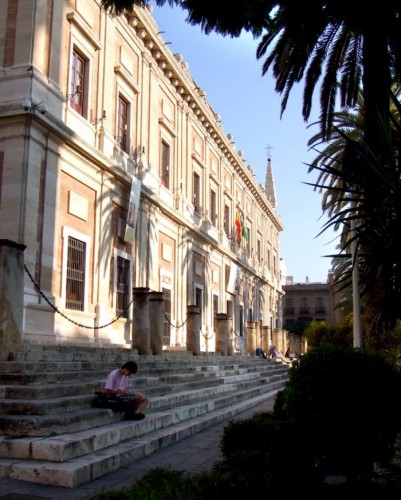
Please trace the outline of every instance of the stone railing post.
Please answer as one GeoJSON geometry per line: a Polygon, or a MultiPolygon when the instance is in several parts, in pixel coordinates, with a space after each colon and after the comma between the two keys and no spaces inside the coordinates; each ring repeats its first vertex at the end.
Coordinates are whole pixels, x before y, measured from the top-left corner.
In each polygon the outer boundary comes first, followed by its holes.
{"type": "Polygon", "coordinates": [[[234,346],[235,338],[233,328],[233,321],[232,316],[227,315],[227,355],[232,356],[234,353],[234,346]]]}
{"type": "Polygon", "coordinates": [[[267,326],[263,326],[262,329],[262,348],[266,354],[267,352],[268,354],[270,345],[269,332],[269,327],[267,326]]]}
{"type": "Polygon", "coordinates": [[[7,360],[12,352],[18,351],[21,347],[23,332],[23,315],[24,293],[24,251],[26,246],[6,239],[1,239],[0,242],[0,360],[7,360]]]}
{"type": "Polygon", "coordinates": [[[247,326],[246,349],[248,353],[255,354],[256,352],[257,345],[256,332],[257,326],[257,322],[249,321],[248,320],[247,325],[247,326]]]}
{"type": "Polygon", "coordinates": [[[223,355],[227,355],[228,328],[228,315],[224,313],[217,313],[216,316],[217,323],[216,334],[216,352],[220,352],[223,355]]]}
{"type": "Polygon", "coordinates": [[[154,292],[149,292],[149,312],[150,334],[150,349],[154,355],[161,354],[163,350],[163,336],[164,328],[163,305],[163,292],[154,292]]]}
{"type": "Polygon", "coordinates": [[[137,349],[140,355],[147,355],[151,354],[150,349],[150,333],[149,310],[149,288],[143,287],[133,288],[133,294],[134,298],[133,303],[132,339],[133,347],[137,349]]]}
{"type": "Polygon", "coordinates": [[[200,312],[198,306],[190,305],[187,309],[187,313],[188,317],[187,322],[187,351],[192,351],[194,355],[200,354],[200,312]]]}

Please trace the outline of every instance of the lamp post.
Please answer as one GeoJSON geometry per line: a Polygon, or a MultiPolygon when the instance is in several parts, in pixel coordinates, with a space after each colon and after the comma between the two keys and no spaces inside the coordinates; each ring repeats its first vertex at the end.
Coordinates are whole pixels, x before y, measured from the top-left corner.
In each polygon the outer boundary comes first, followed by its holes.
{"type": "MultiPolygon", "coordinates": [[[[357,223],[357,202],[352,199],[350,203],[351,209],[350,231],[351,239],[352,273],[353,318],[353,345],[356,349],[362,347],[362,343],[360,313],[359,275],[358,256],[358,242],[356,229],[357,223]]],[[[362,172],[365,164],[364,158],[359,144],[347,138],[345,144],[342,160],[342,170],[346,176],[345,185],[351,190],[358,182],[358,173],[362,172]]]]}
{"type": "MultiPolygon", "coordinates": [[[[352,286],[353,308],[353,346],[356,348],[361,348],[362,346],[361,326],[360,309],[359,279],[358,253],[356,235],[356,219],[351,219],[351,237],[352,239],[351,244],[352,266],[352,286]]],[[[352,206],[356,212],[356,203],[352,201],[352,206]]]]}

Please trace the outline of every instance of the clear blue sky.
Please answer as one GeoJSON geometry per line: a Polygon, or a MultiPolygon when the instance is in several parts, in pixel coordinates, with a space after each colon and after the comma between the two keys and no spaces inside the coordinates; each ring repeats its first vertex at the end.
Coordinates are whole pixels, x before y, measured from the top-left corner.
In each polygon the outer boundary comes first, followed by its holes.
{"type": "MultiPolygon", "coordinates": [[[[181,53],[189,66],[189,71],[199,87],[206,91],[206,98],[216,113],[220,114],[224,132],[232,134],[237,150],[242,150],[247,163],[253,167],[258,183],[265,184],[267,157],[269,145],[276,189],[277,211],[284,225],[280,238],[281,254],[286,266],[288,276],[293,276],[295,282],[304,282],[307,276],[310,282],[326,282],[328,271],[331,267],[331,259],[323,256],[336,253],[337,236],[330,231],[318,236],[326,219],[321,210],[321,195],[303,183],[316,181],[317,173],[308,174],[307,163],[312,161],[316,153],[308,152],[307,141],[318,130],[314,127],[308,129],[302,118],[302,84],[293,89],[284,114],[280,119],[281,97],[274,89],[275,82],[270,72],[262,77],[262,60],[256,60],[257,42],[247,33],[238,38],[224,37],[216,34],[204,35],[199,26],[192,26],[185,21],[186,12],[177,7],[166,7],[154,7],[153,14],[164,39],[173,53],[181,53]]],[[[311,113],[315,116],[309,123],[315,120],[320,110],[316,107],[311,113]]]]}

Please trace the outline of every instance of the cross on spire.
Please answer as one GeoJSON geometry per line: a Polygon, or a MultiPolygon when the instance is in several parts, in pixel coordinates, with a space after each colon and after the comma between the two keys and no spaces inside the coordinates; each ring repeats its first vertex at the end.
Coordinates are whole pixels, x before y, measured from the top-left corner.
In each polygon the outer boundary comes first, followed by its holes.
{"type": "Polygon", "coordinates": [[[270,162],[271,156],[271,151],[273,148],[272,146],[268,145],[269,146],[265,147],[265,150],[267,150],[267,158],[270,162]]]}

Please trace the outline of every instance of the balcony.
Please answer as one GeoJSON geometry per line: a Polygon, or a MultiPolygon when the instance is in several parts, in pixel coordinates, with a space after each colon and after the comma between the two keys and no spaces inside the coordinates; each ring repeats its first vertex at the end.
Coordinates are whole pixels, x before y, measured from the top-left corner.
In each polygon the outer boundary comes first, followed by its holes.
{"type": "Polygon", "coordinates": [[[316,307],[315,310],[315,314],[326,314],[326,308],[323,306],[319,306],[321,307],[316,307]]]}
{"type": "Polygon", "coordinates": [[[308,307],[303,307],[299,309],[299,314],[303,315],[306,314],[310,314],[310,308],[308,307]]]}
{"type": "Polygon", "coordinates": [[[284,308],[284,314],[288,315],[292,315],[296,313],[295,312],[294,307],[288,307],[284,308]]]}

